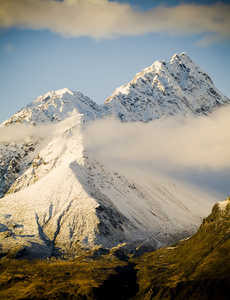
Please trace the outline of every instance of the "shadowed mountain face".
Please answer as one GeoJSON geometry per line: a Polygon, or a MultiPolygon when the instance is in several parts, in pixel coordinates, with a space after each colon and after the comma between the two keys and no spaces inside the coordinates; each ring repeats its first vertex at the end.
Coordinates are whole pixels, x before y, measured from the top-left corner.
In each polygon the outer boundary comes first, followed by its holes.
{"type": "Polygon", "coordinates": [[[119,249],[113,249],[108,254],[102,253],[99,257],[97,251],[91,251],[71,261],[39,260],[27,260],[1,259],[0,264],[1,275],[0,280],[0,299],[101,299],[173,299],[177,300],[184,299],[199,299],[203,300],[216,299],[225,300],[229,299],[230,271],[229,259],[230,247],[230,197],[228,199],[215,205],[210,215],[205,219],[196,234],[190,238],[154,252],[145,254],[137,258],[124,255],[119,249]]]}
{"type": "Polygon", "coordinates": [[[117,89],[111,97],[102,105],[98,105],[81,93],[64,89],[41,96],[1,125],[1,133],[5,132],[0,147],[0,197],[0,241],[1,245],[0,252],[2,256],[22,258],[45,258],[50,257],[73,258],[86,251],[100,247],[107,252],[114,247],[121,247],[128,253],[141,253],[162,247],[192,235],[201,223],[201,219],[207,215],[216,200],[183,183],[159,174],[148,173],[143,170],[138,174],[134,171],[127,173],[105,165],[95,159],[93,153],[87,150],[84,143],[84,128],[95,120],[110,116],[129,123],[130,127],[136,121],[146,122],[168,116],[175,118],[187,115],[199,116],[208,114],[214,109],[229,104],[229,100],[216,89],[208,75],[192,62],[186,53],[180,55],[174,55],[170,62],[157,62],[137,75],[131,83],[117,89]]]}

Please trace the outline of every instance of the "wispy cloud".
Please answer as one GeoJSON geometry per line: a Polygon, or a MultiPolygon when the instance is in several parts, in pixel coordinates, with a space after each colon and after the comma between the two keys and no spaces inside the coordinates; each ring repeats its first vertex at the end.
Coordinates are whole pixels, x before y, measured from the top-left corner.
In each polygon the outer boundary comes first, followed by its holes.
{"type": "Polygon", "coordinates": [[[67,129],[75,127],[80,128],[78,124],[80,123],[78,113],[74,108],[73,112],[69,113],[69,116],[65,119],[59,122],[55,123],[50,123],[40,124],[35,126],[31,126],[25,123],[13,123],[8,126],[0,126],[0,143],[16,143],[21,140],[26,140],[31,138],[38,139],[48,140],[54,136],[64,133],[67,129]]]}
{"type": "Polygon", "coordinates": [[[0,28],[16,27],[23,29],[38,29],[36,30],[48,29],[53,32],[71,37],[89,36],[96,39],[107,38],[113,38],[121,36],[135,36],[150,33],[161,33],[173,35],[184,35],[203,34],[204,38],[201,43],[212,43],[217,40],[224,39],[230,39],[230,5],[219,2],[213,5],[182,4],[173,7],[159,6],[146,11],[141,10],[126,3],[112,2],[105,0],[66,0],[62,1],[46,0],[0,0],[0,28]]]}

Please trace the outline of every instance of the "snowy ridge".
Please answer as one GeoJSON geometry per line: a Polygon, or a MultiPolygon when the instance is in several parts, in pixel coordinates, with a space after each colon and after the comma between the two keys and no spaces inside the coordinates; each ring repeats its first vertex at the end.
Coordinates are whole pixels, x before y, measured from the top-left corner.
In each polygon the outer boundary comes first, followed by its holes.
{"type": "MultiPolygon", "coordinates": [[[[106,111],[90,99],[79,92],[74,92],[66,88],[59,90],[50,92],[42,96],[37,97],[32,103],[23,108],[23,109],[1,124],[0,128],[15,124],[27,124],[30,126],[45,124],[54,124],[66,119],[74,112],[74,114],[81,118],[81,122],[91,121],[104,116],[106,111]]],[[[18,184],[18,177],[22,180],[20,176],[24,174],[23,176],[27,176],[26,170],[34,163],[37,164],[37,162],[33,161],[38,153],[44,137],[31,137],[26,137],[26,140],[18,140],[17,143],[12,142],[2,143],[0,145],[0,170],[1,174],[0,181],[0,197],[2,197],[7,191],[10,192],[10,187],[14,182],[14,185],[18,184]]],[[[31,183],[35,181],[32,179],[31,183]]]]}
{"type": "Polygon", "coordinates": [[[179,55],[175,54],[172,58],[170,62],[158,61],[153,64],[148,68],[146,68],[136,75],[132,81],[128,84],[116,89],[114,93],[106,100],[105,105],[117,116],[123,121],[142,121],[146,122],[166,116],[173,115],[185,115],[189,114],[198,115],[207,115],[215,108],[224,105],[229,104],[230,100],[221,94],[215,87],[209,76],[194,63],[186,53],[182,53],[179,55]]]}
{"type": "Polygon", "coordinates": [[[66,88],[57,91],[53,91],[39,97],[33,102],[14,115],[13,117],[3,122],[1,126],[8,125],[12,123],[27,123],[32,125],[49,122],[55,122],[63,120],[75,109],[78,113],[83,115],[83,122],[110,115],[116,116],[125,122],[130,121],[141,121],[146,122],[164,117],[177,115],[184,116],[188,114],[196,115],[196,116],[209,114],[214,109],[224,105],[230,104],[230,100],[219,92],[215,87],[209,76],[193,62],[187,54],[183,52],[179,55],[175,54],[172,58],[170,62],[161,61],[157,61],[137,74],[131,82],[116,89],[112,95],[107,99],[103,105],[98,105],[89,98],[78,92],[74,92],[66,88]]]}
{"type": "Polygon", "coordinates": [[[104,116],[104,110],[90,99],[79,92],[74,92],[69,89],[65,88],[57,91],[51,91],[44,95],[37,98],[30,104],[17,113],[11,118],[2,123],[2,127],[14,123],[26,123],[32,125],[43,123],[60,121],[66,119],[73,110],[77,110],[78,114],[83,116],[83,120],[93,120],[104,116]]]}
{"type": "Polygon", "coordinates": [[[210,113],[214,108],[228,104],[230,101],[216,89],[208,75],[192,62],[186,53],[175,55],[169,63],[156,62],[150,67],[137,74],[132,82],[117,89],[104,105],[98,105],[83,94],[66,89],[50,92],[38,98],[2,124],[0,128],[16,128],[15,123],[26,124],[31,128],[38,128],[39,133],[15,140],[1,142],[0,165],[1,179],[0,186],[0,208],[0,255],[11,255],[15,257],[33,258],[38,257],[43,258],[52,256],[63,257],[74,257],[83,251],[100,247],[107,249],[123,244],[125,249],[130,252],[150,250],[167,245],[181,238],[187,237],[194,233],[200,224],[202,218],[209,214],[216,199],[204,194],[197,189],[159,174],[149,173],[145,170],[115,169],[101,164],[86,147],[84,143],[84,130],[87,123],[109,115],[115,116],[124,121],[141,121],[145,122],[170,115],[179,116],[190,114],[197,116],[210,113]]]}

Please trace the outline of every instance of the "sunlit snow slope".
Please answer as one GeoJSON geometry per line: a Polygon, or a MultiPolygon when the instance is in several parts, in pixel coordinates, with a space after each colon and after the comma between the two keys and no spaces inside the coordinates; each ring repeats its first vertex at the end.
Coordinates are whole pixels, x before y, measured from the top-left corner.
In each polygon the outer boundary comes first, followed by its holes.
{"type": "MultiPolygon", "coordinates": [[[[172,114],[172,106],[165,103],[166,97],[162,103],[158,102],[158,110],[140,97],[134,108],[129,108],[134,98],[127,98],[125,103],[119,103],[121,94],[118,90],[105,105],[98,105],[81,94],[64,89],[38,97],[32,104],[24,108],[10,119],[5,121],[0,128],[2,136],[0,164],[1,178],[0,189],[2,197],[0,201],[0,254],[16,257],[38,257],[43,258],[53,256],[73,257],[85,250],[97,247],[107,249],[123,244],[123,250],[137,252],[154,249],[169,244],[174,241],[192,234],[200,224],[203,217],[209,214],[216,199],[202,193],[196,189],[161,175],[138,168],[118,169],[107,166],[98,161],[85,145],[84,140],[85,129],[88,123],[108,115],[114,115],[125,121],[145,121],[172,114]]],[[[206,95],[208,100],[195,98],[193,105],[195,110],[184,109],[184,103],[176,92],[175,100],[177,109],[173,110],[175,116],[190,113],[198,114],[202,111],[207,113],[217,106],[226,104],[230,101],[218,92],[210,93],[209,88],[211,81],[206,75],[201,75],[208,78],[199,84],[187,80],[182,70],[190,68],[193,73],[195,67],[187,55],[173,56],[172,61],[166,65],[168,71],[170,64],[178,66],[178,74],[183,90],[182,95],[188,90],[187,100],[191,101],[192,85],[198,86],[193,95],[206,95]],[[179,62],[186,59],[183,64],[187,63],[180,72],[179,62]],[[204,102],[209,109],[197,111],[199,107],[203,107],[204,102]]],[[[177,90],[176,83],[166,80],[173,91],[177,90]]],[[[150,100],[158,99],[161,92],[157,89],[155,93],[150,100]]],[[[145,95],[150,87],[154,93],[151,82],[146,84],[145,95]]],[[[128,96],[136,88],[130,85],[129,93],[123,93],[128,96]]],[[[136,77],[147,76],[148,71],[144,71],[136,77]]],[[[164,65],[164,63],[157,62],[152,66],[164,65]]]]}

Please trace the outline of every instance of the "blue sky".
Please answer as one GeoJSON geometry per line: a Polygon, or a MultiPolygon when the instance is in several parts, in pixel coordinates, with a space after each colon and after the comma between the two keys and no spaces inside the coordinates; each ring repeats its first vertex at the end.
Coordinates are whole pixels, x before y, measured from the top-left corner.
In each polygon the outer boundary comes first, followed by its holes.
{"type": "Polygon", "coordinates": [[[98,103],[103,103],[113,92],[118,87],[132,80],[136,73],[158,60],[164,60],[169,61],[175,53],[187,52],[193,61],[206,71],[210,76],[219,90],[230,98],[229,77],[230,61],[229,57],[230,49],[230,6],[226,0],[218,4],[214,1],[163,1],[134,1],[80,0],[65,0],[60,2],[52,0],[0,0],[0,81],[1,85],[0,102],[0,122],[10,117],[24,106],[30,103],[38,96],[46,93],[51,90],[61,89],[67,87],[75,91],[80,91],[98,103]]]}

